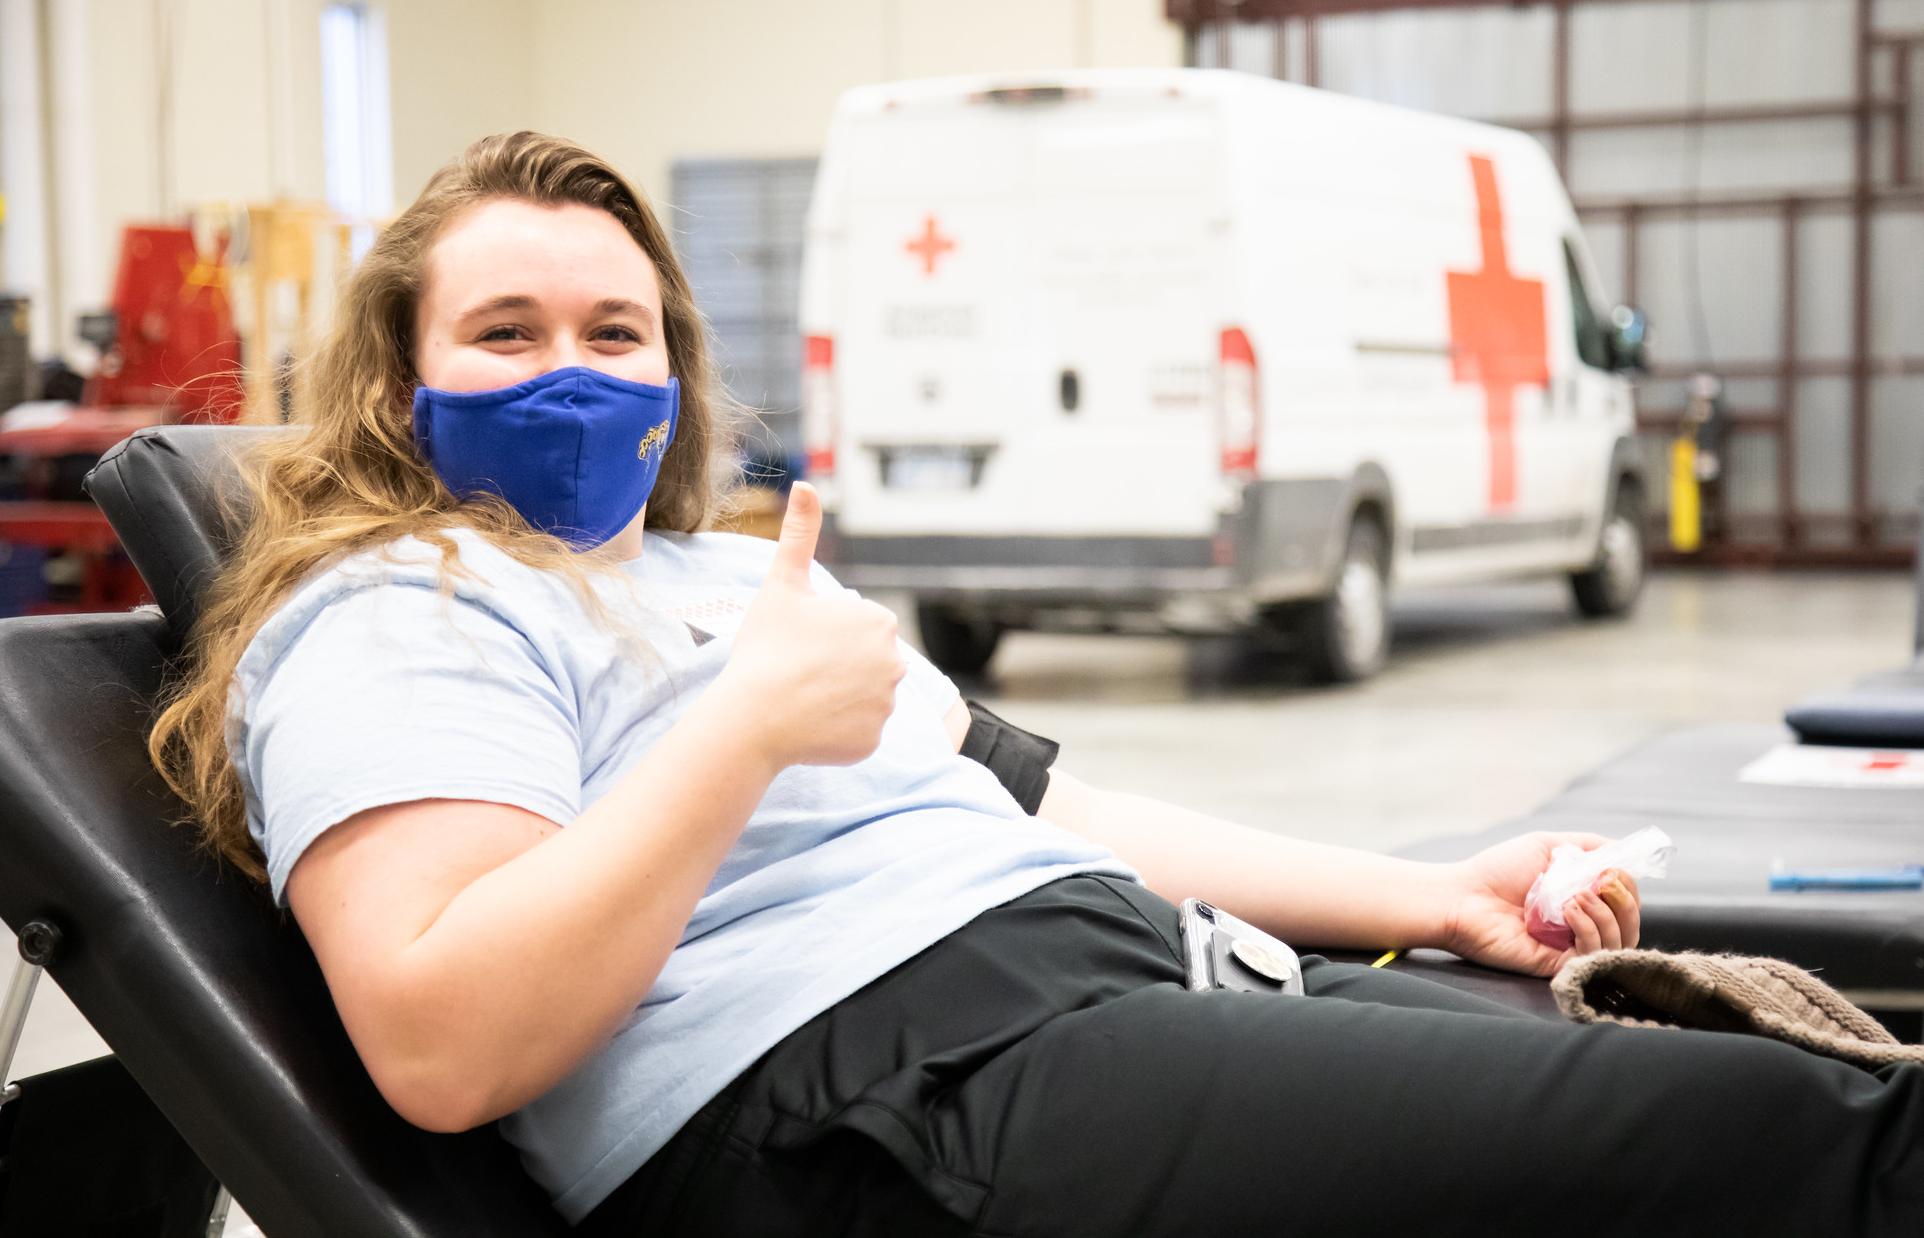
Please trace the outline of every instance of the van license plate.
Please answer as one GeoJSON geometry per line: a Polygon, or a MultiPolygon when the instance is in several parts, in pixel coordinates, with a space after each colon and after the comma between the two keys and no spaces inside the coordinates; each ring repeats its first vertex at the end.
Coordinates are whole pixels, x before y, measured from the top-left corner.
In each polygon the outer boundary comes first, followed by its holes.
{"type": "Polygon", "coordinates": [[[967,490],[975,484],[975,463],[969,450],[961,447],[908,447],[896,449],[888,454],[884,478],[887,488],[903,490],[942,491],[967,490]]]}

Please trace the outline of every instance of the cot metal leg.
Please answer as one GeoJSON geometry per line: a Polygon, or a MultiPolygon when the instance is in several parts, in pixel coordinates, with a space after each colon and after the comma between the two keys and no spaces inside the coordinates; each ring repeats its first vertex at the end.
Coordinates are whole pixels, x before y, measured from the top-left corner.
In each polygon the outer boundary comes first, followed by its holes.
{"type": "Polygon", "coordinates": [[[233,1199],[223,1186],[218,1192],[205,1231],[207,1238],[222,1238],[228,1219],[233,1199]]]}
{"type": "Polygon", "coordinates": [[[13,1060],[24,1031],[34,991],[43,969],[51,963],[58,949],[62,935],[57,927],[43,920],[34,920],[23,927],[18,938],[20,961],[14,971],[5,994],[0,1000],[0,1086],[0,1103],[10,1102],[19,1095],[18,1085],[8,1081],[13,1060]]]}
{"type": "MultiPolygon", "coordinates": [[[[0,1084],[0,1104],[10,1102],[20,1094],[19,1085],[7,1081],[18,1046],[22,1038],[36,986],[45,968],[53,959],[62,937],[58,928],[44,921],[33,921],[19,935],[20,959],[14,970],[4,997],[0,999],[0,1084]]],[[[231,1196],[223,1186],[217,1192],[205,1232],[207,1238],[222,1238],[233,1202],[231,1196]]]]}
{"type": "Polygon", "coordinates": [[[36,985],[43,969],[22,959],[16,966],[4,997],[0,1002],[0,1086],[0,1103],[10,1102],[19,1094],[19,1087],[8,1080],[13,1060],[24,1031],[36,985]]]}

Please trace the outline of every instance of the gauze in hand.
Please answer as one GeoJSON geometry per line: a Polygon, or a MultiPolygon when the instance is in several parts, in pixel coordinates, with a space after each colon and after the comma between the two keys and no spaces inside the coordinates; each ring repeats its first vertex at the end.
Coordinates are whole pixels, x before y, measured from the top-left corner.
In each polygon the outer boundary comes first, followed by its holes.
{"type": "Polygon", "coordinates": [[[1649,827],[1589,851],[1569,843],[1554,848],[1550,865],[1538,877],[1525,898],[1526,928],[1531,937],[1558,950],[1572,946],[1575,936],[1565,921],[1563,907],[1569,900],[1592,888],[1599,877],[1608,870],[1619,869],[1640,880],[1664,876],[1676,847],[1668,835],[1658,827],[1649,827]]]}

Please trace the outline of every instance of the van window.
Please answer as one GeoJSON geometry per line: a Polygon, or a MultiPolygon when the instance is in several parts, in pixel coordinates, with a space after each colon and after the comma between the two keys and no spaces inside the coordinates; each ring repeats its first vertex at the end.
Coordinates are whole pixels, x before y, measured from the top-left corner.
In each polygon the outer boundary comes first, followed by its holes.
{"type": "Polygon", "coordinates": [[[1604,326],[1584,285],[1573,247],[1567,239],[1563,243],[1569,289],[1572,302],[1572,317],[1577,355],[1585,364],[1598,369],[1610,369],[1610,355],[1604,326]]]}

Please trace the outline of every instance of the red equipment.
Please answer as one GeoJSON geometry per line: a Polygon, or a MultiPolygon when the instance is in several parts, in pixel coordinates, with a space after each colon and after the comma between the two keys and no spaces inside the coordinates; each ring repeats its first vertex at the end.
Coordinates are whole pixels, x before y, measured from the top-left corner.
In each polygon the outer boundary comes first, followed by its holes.
{"type": "Polygon", "coordinates": [[[87,391],[86,402],[93,406],[154,405],[170,407],[182,421],[236,421],[245,404],[240,344],[226,290],[225,241],[219,243],[210,258],[202,256],[188,227],[133,224],[125,228],[113,299],[116,335],[87,391]]]}
{"type": "Polygon", "coordinates": [[[31,552],[16,571],[36,575],[44,553],[47,574],[66,581],[58,598],[30,588],[27,575],[7,583],[0,608],[39,611],[124,609],[149,599],[100,511],[79,492],[78,479],[95,458],[141,426],[174,421],[234,421],[246,405],[239,343],[228,299],[224,241],[205,257],[186,226],[136,225],[124,228],[111,313],[84,318],[81,333],[102,349],[102,359],[79,407],[41,406],[0,417],[0,458],[5,458],[5,487],[18,497],[0,503],[0,559],[11,558],[18,547],[31,552]]]}

